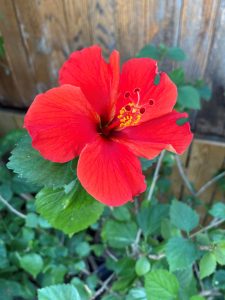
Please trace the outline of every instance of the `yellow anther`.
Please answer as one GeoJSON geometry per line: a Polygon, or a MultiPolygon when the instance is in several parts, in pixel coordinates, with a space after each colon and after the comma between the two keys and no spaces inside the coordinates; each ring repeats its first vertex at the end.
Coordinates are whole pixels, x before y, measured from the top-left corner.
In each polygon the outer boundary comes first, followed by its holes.
{"type": "Polygon", "coordinates": [[[140,108],[136,106],[133,102],[131,102],[129,103],[120,109],[119,114],[117,117],[119,119],[120,123],[120,128],[131,126],[138,124],[141,119],[142,115],[140,112],[140,108]]]}

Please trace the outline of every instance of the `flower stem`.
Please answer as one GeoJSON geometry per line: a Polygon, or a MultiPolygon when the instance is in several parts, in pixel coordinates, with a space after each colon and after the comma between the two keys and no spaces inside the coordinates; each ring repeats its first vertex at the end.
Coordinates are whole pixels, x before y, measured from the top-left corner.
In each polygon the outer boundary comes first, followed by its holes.
{"type": "Polygon", "coordinates": [[[160,168],[163,160],[163,158],[165,154],[165,150],[164,149],[161,153],[157,162],[156,168],[153,176],[152,184],[151,184],[147,198],[147,201],[150,201],[152,197],[155,187],[157,180],[158,180],[160,168]]]}
{"type": "Polygon", "coordinates": [[[21,218],[26,219],[26,215],[23,214],[18,211],[14,208],[0,195],[0,201],[12,212],[16,215],[20,217],[21,218]]]}

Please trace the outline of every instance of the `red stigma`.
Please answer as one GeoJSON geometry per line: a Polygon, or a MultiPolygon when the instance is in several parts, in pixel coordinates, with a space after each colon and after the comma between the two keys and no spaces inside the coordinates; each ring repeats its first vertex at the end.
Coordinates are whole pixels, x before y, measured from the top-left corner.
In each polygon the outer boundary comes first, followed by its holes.
{"type": "Polygon", "coordinates": [[[139,93],[140,92],[140,88],[135,88],[134,91],[134,93],[139,93]]]}
{"type": "Polygon", "coordinates": [[[124,96],[125,98],[129,98],[130,96],[130,92],[125,92],[124,96]]]}
{"type": "Polygon", "coordinates": [[[131,109],[130,105],[126,105],[125,107],[126,111],[130,111],[131,109]]]}
{"type": "Polygon", "coordinates": [[[143,107],[141,108],[140,109],[140,113],[143,114],[144,114],[145,110],[145,108],[143,107]]]}

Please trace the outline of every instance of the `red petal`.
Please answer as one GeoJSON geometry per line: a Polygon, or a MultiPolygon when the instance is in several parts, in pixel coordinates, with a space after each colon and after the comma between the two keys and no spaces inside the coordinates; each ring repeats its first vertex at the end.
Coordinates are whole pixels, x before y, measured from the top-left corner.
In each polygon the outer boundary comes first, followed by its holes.
{"type": "Polygon", "coordinates": [[[119,54],[117,51],[113,51],[111,55],[109,64],[103,59],[100,46],[93,46],[92,47],[83,49],[83,50],[74,52],[61,68],[59,75],[60,84],[71,84],[80,87],[86,97],[93,107],[100,115],[109,117],[113,104],[115,104],[118,89],[119,77],[119,54]]]}
{"type": "Polygon", "coordinates": [[[25,121],[24,125],[28,131],[32,138],[32,146],[39,151],[44,158],[56,162],[65,162],[70,160],[77,156],[86,144],[94,139],[97,134],[97,115],[93,113],[91,106],[84,96],[79,88],[68,85],[64,85],[60,87],[52,89],[43,94],[38,95],[30,107],[25,117],[25,121]]]}
{"type": "Polygon", "coordinates": [[[145,112],[142,117],[142,122],[151,119],[158,117],[171,112],[176,102],[177,94],[177,89],[174,83],[169,78],[166,73],[160,73],[160,81],[158,85],[154,84],[155,78],[158,72],[157,67],[157,62],[152,59],[146,58],[136,58],[128,61],[123,65],[120,83],[119,90],[120,95],[118,103],[118,109],[125,105],[133,99],[136,104],[137,100],[137,94],[133,91],[137,88],[140,89],[140,100],[139,104],[145,106],[145,112]],[[131,95],[129,99],[125,98],[124,96],[126,92],[130,92],[131,95]],[[149,104],[150,100],[152,104],[149,104]]]}
{"type": "Polygon", "coordinates": [[[144,181],[144,177],[142,174],[140,162],[130,150],[124,146],[118,143],[100,138],[96,142],[87,145],[81,153],[78,163],[77,173],[80,181],[83,186],[87,191],[90,194],[99,201],[110,206],[119,206],[124,204],[130,200],[136,195],[142,192],[146,189],[146,185],[144,181]]]}
{"type": "Polygon", "coordinates": [[[114,133],[116,140],[125,144],[131,148],[136,155],[145,157],[151,159],[158,155],[160,151],[164,149],[180,154],[184,152],[192,141],[193,135],[190,130],[190,125],[188,122],[181,126],[177,125],[176,121],[182,118],[186,118],[188,115],[185,113],[179,113],[175,111],[163,116],[138,125],[139,126],[128,127],[123,130],[114,133]]]}

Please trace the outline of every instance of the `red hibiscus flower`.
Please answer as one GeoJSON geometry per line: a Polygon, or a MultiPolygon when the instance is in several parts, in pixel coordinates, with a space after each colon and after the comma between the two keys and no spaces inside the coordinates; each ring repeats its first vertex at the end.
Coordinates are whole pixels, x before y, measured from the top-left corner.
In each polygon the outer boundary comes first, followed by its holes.
{"type": "Polygon", "coordinates": [[[107,205],[114,206],[122,205],[147,189],[138,156],[150,159],[154,158],[164,149],[180,154],[184,152],[192,140],[189,123],[179,126],[177,120],[188,116],[184,113],[179,113],[173,110],[177,96],[177,88],[165,73],[158,73],[156,61],[148,58],[136,58],[128,60],[123,66],[120,74],[119,61],[119,55],[118,51],[113,51],[108,64],[102,57],[101,50],[97,45],[81,50],[74,52],[61,68],[59,76],[60,86],[49,90],[45,93],[38,95],[27,112],[24,125],[32,138],[32,146],[39,151],[43,157],[51,161],[62,163],[72,160],[79,155],[77,174],[81,183],[88,193],[101,202],[107,205]],[[158,84],[153,83],[157,74],[161,77],[158,84]]]}

